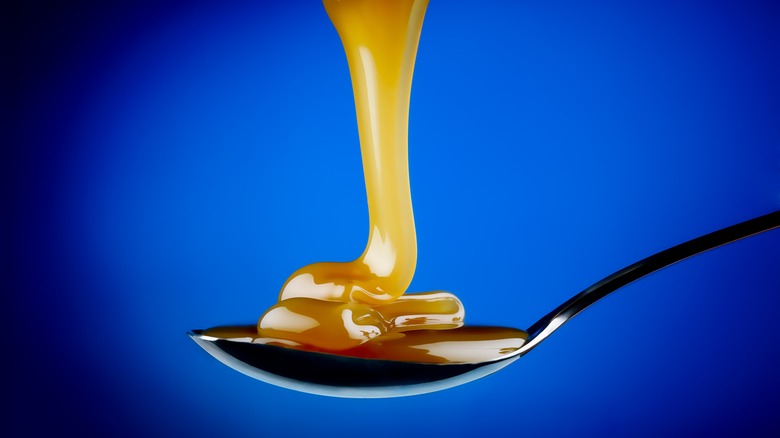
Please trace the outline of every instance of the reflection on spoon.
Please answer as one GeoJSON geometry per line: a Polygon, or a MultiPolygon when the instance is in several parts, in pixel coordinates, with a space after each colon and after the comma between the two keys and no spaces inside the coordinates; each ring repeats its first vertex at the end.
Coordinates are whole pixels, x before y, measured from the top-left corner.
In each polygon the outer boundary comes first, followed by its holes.
{"type": "Polygon", "coordinates": [[[560,305],[524,331],[516,329],[491,327],[465,327],[453,330],[412,332],[377,345],[345,351],[340,354],[304,350],[294,343],[284,346],[277,340],[258,338],[255,327],[223,327],[206,330],[193,330],[187,334],[215,358],[238,371],[265,382],[286,388],[319,395],[355,398],[375,398],[404,396],[428,393],[457,386],[491,374],[508,365],[530,351],[578,313],[612,292],[636,280],[686,258],[743,238],[780,227],[780,210],[691,240],[641,260],[599,281],[560,305]]]}

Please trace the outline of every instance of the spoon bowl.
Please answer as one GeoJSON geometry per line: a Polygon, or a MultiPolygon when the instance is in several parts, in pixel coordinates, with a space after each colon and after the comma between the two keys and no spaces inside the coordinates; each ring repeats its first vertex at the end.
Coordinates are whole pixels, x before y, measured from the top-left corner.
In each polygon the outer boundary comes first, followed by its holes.
{"type": "Polygon", "coordinates": [[[625,285],[672,264],[714,248],[766,231],[780,227],[780,210],[714,232],[691,240],[655,254],[618,271],[592,285],[559,306],[528,328],[526,339],[518,339],[517,345],[509,353],[493,355],[484,360],[444,363],[434,363],[368,358],[309,351],[255,342],[252,337],[224,337],[214,336],[201,330],[189,331],[188,335],[207,352],[224,364],[246,375],[268,383],[289,389],[320,395],[351,398],[382,398],[415,395],[437,391],[461,385],[489,375],[505,367],[529,352],[569,320],[594,303],[625,285]]]}
{"type": "Polygon", "coordinates": [[[254,343],[247,339],[238,340],[218,338],[204,334],[202,330],[193,330],[187,334],[207,352],[224,364],[242,373],[261,381],[286,388],[319,395],[354,398],[382,398],[415,395],[451,388],[486,376],[508,365],[521,356],[516,354],[498,360],[473,363],[448,363],[442,364],[353,357],[335,354],[301,350],[273,345],[254,343]]]}

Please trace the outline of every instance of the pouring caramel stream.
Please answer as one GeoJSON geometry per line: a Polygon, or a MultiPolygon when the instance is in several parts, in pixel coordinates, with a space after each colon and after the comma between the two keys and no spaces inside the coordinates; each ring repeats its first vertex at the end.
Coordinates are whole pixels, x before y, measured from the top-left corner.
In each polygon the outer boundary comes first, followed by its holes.
{"type": "Polygon", "coordinates": [[[328,350],[346,350],[392,332],[425,329],[452,329],[463,325],[463,306],[454,295],[444,292],[404,295],[413,278],[417,259],[417,246],[408,170],[408,114],[413,71],[427,0],[324,0],[324,6],[340,37],[346,54],[352,80],[369,211],[369,239],[363,254],[354,261],[317,263],[300,268],[284,284],[277,304],[267,311],[257,323],[260,336],[285,339],[328,350]]]}
{"type": "Polygon", "coordinates": [[[464,309],[457,297],[447,291],[405,294],[413,278],[417,259],[417,246],[408,170],[408,118],[412,78],[419,40],[428,0],[323,0],[324,6],[340,37],[347,57],[353,87],[369,212],[369,238],[363,254],[352,262],[327,262],[311,264],[294,272],[282,287],[278,302],[260,317],[255,332],[245,327],[226,327],[207,330],[209,335],[363,357],[432,362],[483,360],[486,354],[493,360],[520,348],[526,337],[525,332],[513,329],[477,327],[463,327],[464,309]]]}
{"type": "Polygon", "coordinates": [[[412,281],[417,261],[417,246],[409,180],[407,144],[409,104],[413,69],[427,0],[325,0],[324,5],[339,34],[345,50],[352,79],[369,212],[369,239],[363,254],[355,261],[344,263],[316,263],[300,269],[290,277],[282,289],[280,300],[296,297],[316,298],[322,300],[349,301],[376,306],[392,302],[404,293],[412,281]]]}

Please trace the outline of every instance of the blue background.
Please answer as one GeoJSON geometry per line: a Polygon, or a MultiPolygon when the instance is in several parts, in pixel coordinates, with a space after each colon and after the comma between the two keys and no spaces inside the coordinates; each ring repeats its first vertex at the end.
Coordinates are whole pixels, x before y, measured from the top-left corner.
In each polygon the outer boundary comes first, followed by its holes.
{"type": "MultiPolygon", "coordinates": [[[[780,433],[780,366],[776,309],[780,307],[780,232],[773,231],[685,261],[625,288],[577,317],[537,349],[497,375],[441,393],[389,400],[342,400],[295,393],[249,379],[215,361],[185,336],[186,330],[230,323],[252,323],[274,300],[285,277],[305,263],[356,258],[366,242],[367,216],[350,82],[341,45],[319,1],[156,2],[83,2],[78,5],[40,1],[7,5],[9,57],[5,66],[4,167],[11,270],[4,280],[4,360],[11,363],[2,394],[13,406],[4,412],[3,436],[366,436],[668,436],[771,435],[780,433]]],[[[526,327],[561,302],[607,274],[673,244],[780,208],[780,2],[612,1],[485,2],[433,0],[428,9],[414,78],[410,126],[410,166],[420,254],[413,290],[449,289],[463,299],[469,323],[526,327]]]]}

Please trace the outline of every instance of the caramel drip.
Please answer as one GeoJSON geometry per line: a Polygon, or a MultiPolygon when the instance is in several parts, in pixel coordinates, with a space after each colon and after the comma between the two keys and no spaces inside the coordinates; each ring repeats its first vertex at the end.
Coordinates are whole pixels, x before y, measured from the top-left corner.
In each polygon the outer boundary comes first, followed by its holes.
{"type": "Polygon", "coordinates": [[[324,6],[340,37],[346,54],[352,80],[369,211],[369,235],[366,247],[361,256],[352,262],[327,262],[311,264],[296,271],[284,284],[277,303],[262,315],[257,326],[259,336],[328,351],[350,350],[370,342],[385,341],[403,332],[419,330],[444,330],[462,327],[464,314],[462,303],[453,295],[444,291],[404,295],[413,278],[417,259],[417,246],[408,170],[408,120],[411,85],[418,44],[428,0],[324,0],[324,6]]]}

